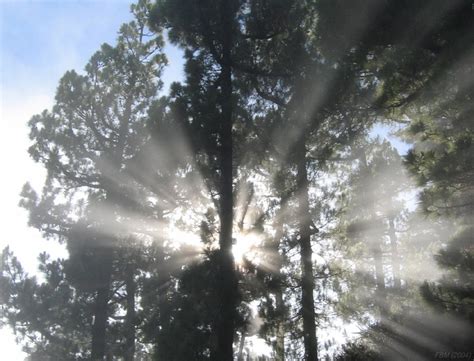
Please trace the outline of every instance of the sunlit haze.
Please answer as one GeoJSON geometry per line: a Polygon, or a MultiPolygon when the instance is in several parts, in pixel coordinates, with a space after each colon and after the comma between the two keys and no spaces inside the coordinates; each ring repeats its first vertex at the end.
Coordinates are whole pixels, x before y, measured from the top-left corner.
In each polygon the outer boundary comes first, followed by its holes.
{"type": "Polygon", "coordinates": [[[474,55],[474,8],[469,1],[326,0],[314,1],[276,0],[261,1],[115,0],[62,1],[58,0],[0,0],[0,136],[2,247],[0,263],[0,341],[3,360],[246,361],[390,360],[473,359],[474,332],[473,247],[474,183],[473,73],[474,55]]]}

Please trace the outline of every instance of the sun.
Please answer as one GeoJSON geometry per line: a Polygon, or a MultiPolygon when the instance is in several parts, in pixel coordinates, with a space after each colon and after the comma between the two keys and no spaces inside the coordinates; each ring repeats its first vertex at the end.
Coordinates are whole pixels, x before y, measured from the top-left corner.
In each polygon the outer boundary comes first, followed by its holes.
{"type": "Polygon", "coordinates": [[[250,232],[251,233],[244,233],[240,232],[236,234],[232,248],[232,253],[236,264],[243,264],[245,260],[251,261],[258,264],[259,254],[259,248],[262,242],[262,238],[258,234],[250,232]]]}

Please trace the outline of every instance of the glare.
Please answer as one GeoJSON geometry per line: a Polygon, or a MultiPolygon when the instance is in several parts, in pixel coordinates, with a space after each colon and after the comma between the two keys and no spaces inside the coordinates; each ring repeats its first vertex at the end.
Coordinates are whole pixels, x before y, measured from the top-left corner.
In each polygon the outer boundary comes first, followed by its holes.
{"type": "Polygon", "coordinates": [[[239,232],[236,235],[232,249],[232,253],[236,264],[241,265],[246,261],[249,261],[255,264],[260,263],[260,258],[259,253],[261,252],[262,238],[260,235],[254,232],[246,233],[239,232]]]}
{"type": "Polygon", "coordinates": [[[200,238],[194,233],[182,230],[176,227],[169,227],[168,232],[168,239],[170,240],[169,245],[173,248],[178,249],[184,246],[191,246],[201,250],[202,244],[200,238]]]}

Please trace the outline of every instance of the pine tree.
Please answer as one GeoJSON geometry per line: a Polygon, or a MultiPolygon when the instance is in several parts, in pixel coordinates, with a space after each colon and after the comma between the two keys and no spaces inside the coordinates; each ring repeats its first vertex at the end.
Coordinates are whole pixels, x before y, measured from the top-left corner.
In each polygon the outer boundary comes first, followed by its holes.
{"type": "MultiPolygon", "coordinates": [[[[141,229],[127,229],[126,223],[132,213],[142,214],[143,210],[139,205],[147,191],[127,168],[128,163],[137,155],[147,142],[147,112],[161,85],[159,75],[166,61],[162,52],[163,40],[159,34],[151,34],[147,28],[147,19],[150,3],[146,1],[139,1],[137,5],[132,5],[131,9],[135,17],[132,22],[121,27],[116,47],[105,44],[94,54],[85,68],[84,76],[69,70],[60,80],[53,109],[33,117],[30,121],[30,138],[34,141],[29,151],[34,160],[45,165],[49,173],[41,197],[37,196],[27,185],[23,192],[23,205],[30,210],[30,224],[41,230],[48,237],[54,237],[66,242],[70,257],[67,265],[68,277],[75,286],[95,293],[94,320],[92,327],[92,345],[91,358],[101,360],[105,357],[107,339],[106,332],[110,310],[108,305],[111,297],[114,267],[120,242],[141,229]]],[[[134,337],[133,326],[131,322],[128,342],[133,349],[134,337]]],[[[133,302],[130,294],[129,302],[133,302]]]]}
{"type": "Polygon", "coordinates": [[[187,77],[185,87],[175,86],[174,92],[176,117],[181,121],[186,130],[194,131],[197,139],[192,148],[210,190],[219,196],[215,202],[219,217],[219,253],[215,260],[218,264],[217,278],[214,284],[218,311],[215,317],[212,332],[216,342],[211,348],[211,360],[233,360],[233,343],[236,326],[237,286],[233,257],[231,252],[234,217],[233,186],[236,163],[233,128],[239,123],[235,84],[233,77],[234,68],[232,54],[235,50],[238,1],[203,2],[195,3],[187,1],[161,1],[157,3],[154,20],[156,25],[168,28],[170,40],[184,48],[187,59],[187,77]],[[205,159],[204,163],[198,159],[205,159]]]}
{"type": "Polygon", "coordinates": [[[42,280],[28,276],[15,256],[7,248],[2,252],[1,269],[1,325],[8,325],[13,328],[25,351],[32,360],[85,360],[90,358],[90,329],[93,315],[92,308],[93,299],[88,293],[77,290],[71,286],[66,277],[65,271],[64,260],[53,261],[44,253],[39,256],[39,275],[42,280]]]}
{"type": "MultiPolygon", "coordinates": [[[[420,196],[420,204],[425,214],[448,219],[455,224],[455,228],[445,240],[445,244],[436,256],[436,260],[446,273],[438,283],[425,283],[421,289],[427,301],[438,309],[469,320],[472,330],[473,316],[473,298],[472,279],[473,275],[472,244],[473,189],[472,185],[473,163],[472,152],[473,136],[472,118],[470,111],[474,87],[465,79],[472,79],[473,73],[469,60],[461,65],[445,69],[444,75],[438,84],[428,87],[418,102],[408,111],[413,120],[405,133],[408,139],[413,142],[413,147],[406,157],[406,163],[410,171],[415,175],[419,185],[422,189],[420,196]],[[420,104],[425,104],[421,109],[420,104]],[[437,89],[443,89],[442,93],[437,89]]],[[[465,59],[472,59],[472,50],[468,51],[465,59]]],[[[469,345],[460,343],[457,348],[465,348],[469,345]]],[[[466,51],[458,47],[457,51],[466,51]]]]}

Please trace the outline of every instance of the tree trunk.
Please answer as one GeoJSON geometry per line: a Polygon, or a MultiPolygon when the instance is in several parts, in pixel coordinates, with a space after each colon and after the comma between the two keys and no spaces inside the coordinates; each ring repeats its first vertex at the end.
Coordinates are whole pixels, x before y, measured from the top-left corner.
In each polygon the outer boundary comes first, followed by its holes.
{"type": "MultiPolygon", "coordinates": [[[[283,260],[281,255],[279,255],[279,246],[283,236],[283,218],[281,214],[281,208],[280,208],[280,212],[278,212],[274,226],[275,230],[275,235],[272,252],[279,257],[275,257],[276,261],[275,267],[276,271],[274,276],[278,283],[275,291],[276,311],[278,316],[276,334],[275,357],[275,361],[284,361],[285,357],[285,346],[284,342],[285,332],[285,306],[283,298],[283,276],[281,272],[281,269],[283,265],[283,260]]],[[[283,208],[283,199],[280,203],[283,208]]]]}
{"type": "Polygon", "coordinates": [[[392,215],[389,219],[389,235],[391,248],[392,258],[392,269],[394,281],[394,289],[401,289],[400,270],[400,261],[399,257],[397,241],[397,237],[395,231],[394,217],[392,215]]]}
{"type": "Polygon", "coordinates": [[[285,361],[285,329],[283,313],[285,307],[283,299],[283,293],[280,288],[275,294],[276,302],[276,309],[278,314],[282,316],[278,320],[276,339],[276,347],[275,351],[276,361],[285,361]]]}
{"type": "MultiPolygon", "coordinates": [[[[382,318],[381,322],[383,322],[383,317],[387,314],[385,298],[385,276],[383,266],[383,252],[382,248],[384,235],[378,231],[379,224],[379,220],[377,217],[375,204],[370,203],[366,211],[367,218],[372,221],[372,228],[367,240],[373,257],[373,264],[375,271],[375,282],[376,290],[375,288],[376,305],[380,310],[382,318]]],[[[361,166],[368,178],[371,174],[365,151],[363,149],[360,154],[361,166]]],[[[368,194],[364,191],[364,196],[369,199],[368,194]]]]}
{"type": "Polygon", "coordinates": [[[238,355],[237,356],[237,361],[244,361],[243,354],[244,347],[245,343],[245,340],[246,336],[245,331],[242,331],[240,342],[238,355]]]}
{"type": "Polygon", "coordinates": [[[108,316],[108,304],[110,296],[110,288],[112,269],[112,263],[113,253],[112,249],[106,246],[103,250],[103,261],[102,266],[103,268],[101,273],[103,277],[101,284],[97,289],[94,308],[94,322],[92,328],[92,335],[91,358],[93,361],[104,360],[106,352],[106,331],[108,316]]]}
{"type": "Polygon", "coordinates": [[[382,248],[378,240],[375,240],[376,243],[373,246],[373,252],[375,272],[375,280],[376,288],[375,292],[376,300],[376,304],[379,308],[381,317],[380,322],[383,324],[388,313],[387,310],[386,298],[385,285],[385,276],[383,268],[382,248]]]}
{"type": "Polygon", "coordinates": [[[158,286],[157,290],[158,306],[158,321],[159,327],[156,328],[156,340],[157,340],[155,348],[156,359],[162,361],[166,360],[168,351],[163,341],[166,337],[167,332],[169,332],[170,324],[169,310],[170,306],[167,294],[170,286],[171,277],[170,274],[170,270],[168,266],[168,262],[165,258],[165,253],[161,245],[157,250],[156,259],[157,257],[157,276],[158,286]]]}
{"type": "Polygon", "coordinates": [[[381,291],[385,290],[385,277],[383,267],[382,250],[380,244],[376,243],[373,247],[374,266],[375,268],[375,281],[377,289],[377,290],[381,291]]]}
{"type": "Polygon", "coordinates": [[[305,361],[318,361],[317,351],[316,322],[315,315],[314,296],[313,292],[315,287],[312,260],[311,235],[311,219],[309,205],[308,185],[306,157],[306,147],[305,140],[302,138],[297,146],[297,194],[299,202],[299,233],[300,253],[302,265],[302,306],[303,332],[305,352],[305,361]]]}
{"type": "Polygon", "coordinates": [[[126,290],[126,308],[125,325],[125,350],[124,361],[133,361],[135,352],[135,336],[136,338],[135,325],[136,315],[135,302],[136,286],[134,276],[134,269],[133,265],[130,265],[127,270],[125,282],[126,290]]]}
{"type": "Polygon", "coordinates": [[[232,80],[231,57],[232,35],[230,1],[223,0],[220,4],[222,31],[221,92],[220,96],[221,114],[220,174],[220,196],[219,207],[220,225],[219,244],[220,248],[218,284],[217,292],[219,303],[219,313],[217,317],[216,333],[217,339],[217,348],[212,357],[214,361],[233,361],[233,340],[234,336],[237,289],[237,284],[234,267],[234,262],[231,250],[232,246],[233,211],[233,175],[232,130],[233,107],[232,102],[232,80]]]}

